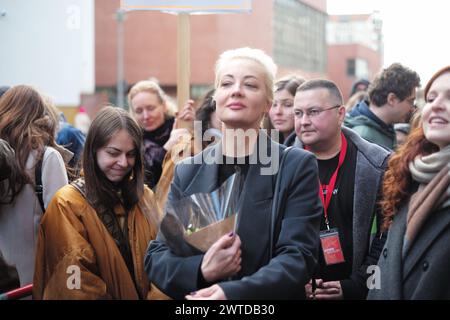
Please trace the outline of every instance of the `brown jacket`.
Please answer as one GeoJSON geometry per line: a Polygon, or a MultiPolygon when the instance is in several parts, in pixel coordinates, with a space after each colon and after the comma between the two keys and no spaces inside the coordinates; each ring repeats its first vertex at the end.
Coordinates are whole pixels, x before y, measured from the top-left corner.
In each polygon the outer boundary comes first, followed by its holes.
{"type": "MultiPolygon", "coordinates": [[[[147,246],[156,236],[161,213],[152,191],[145,187],[144,195],[138,205],[131,210],[128,216],[128,224],[130,244],[133,258],[135,275],[135,285],[118,248],[114,240],[94,210],[76,188],[68,184],[57,192],[48,207],[41,223],[38,238],[34,279],[33,299],[139,299],[139,297],[149,298],[153,294],[149,280],[143,268],[143,261],[147,246]],[[76,280],[78,273],[80,288],[78,289],[76,280]]],[[[115,214],[124,215],[123,209],[118,209],[115,214]]]]}

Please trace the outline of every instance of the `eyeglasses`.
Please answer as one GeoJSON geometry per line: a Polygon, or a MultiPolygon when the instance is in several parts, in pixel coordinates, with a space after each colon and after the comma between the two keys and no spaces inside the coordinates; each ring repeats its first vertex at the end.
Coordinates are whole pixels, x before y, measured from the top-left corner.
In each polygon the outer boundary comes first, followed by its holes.
{"type": "Polygon", "coordinates": [[[405,99],[413,108],[414,108],[418,107],[416,105],[416,97],[414,97],[416,96],[405,99]]]}
{"type": "Polygon", "coordinates": [[[306,112],[303,111],[298,109],[294,110],[294,116],[300,119],[306,114],[308,118],[313,118],[319,116],[322,112],[338,108],[342,105],[337,105],[328,108],[322,109],[316,107],[306,110],[306,112]]]}

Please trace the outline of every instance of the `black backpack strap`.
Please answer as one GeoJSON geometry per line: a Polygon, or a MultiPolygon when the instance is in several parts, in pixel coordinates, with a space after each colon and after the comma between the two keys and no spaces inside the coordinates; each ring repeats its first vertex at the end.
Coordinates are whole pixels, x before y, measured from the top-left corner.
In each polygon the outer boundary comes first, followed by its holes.
{"type": "Polygon", "coordinates": [[[282,153],[279,167],[274,190],[272,206],[270,223],[271,223],[270,239],[269,248],[269,259],[273,258],[274,241],[275,234],[275,228],[279,214],[279,210],[280,204],[278,203],[279,197],[281,178],[285,160],[290,150],[292,150],[294,147],[291,146],[286,148],[282,153]]]}
{"type": "Polygon", "coordinates": [[[44,152],[41,157],[36,164],[35,169],[35,193],[39,201],[42,211],[45,212],[45,208],[43,198],[43,190],[42,175],[42,171],[43,157],[45,152],[44,148],[44,152]]]}

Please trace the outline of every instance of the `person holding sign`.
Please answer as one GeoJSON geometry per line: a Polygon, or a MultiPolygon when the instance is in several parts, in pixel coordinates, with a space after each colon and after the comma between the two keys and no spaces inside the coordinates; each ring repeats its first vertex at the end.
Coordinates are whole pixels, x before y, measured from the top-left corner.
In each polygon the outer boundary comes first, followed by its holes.
{"type": "Polygon", "coordinates": [[[131,88],[128,97],[131,113],[142,129],[143,133],[144,157],[144,166],[145,172],[144,181],[150,188],[154,188],[157,184],[162,174],[162,164],[166,154],[173,146],[177,144],[182,136],[190,132],[186,129],[178,128],[177,121],[193,121],[195,114],[195,110],[191,101],[187,103],[175,118],[170,114],[168,106],[168,99],[165,93],[155,81],[145,80],[137,83],[131,88]]]}
{"type": "Polygon", "coordinates": [[[315,269],[319,244],[318,237],[321,208],[317,192],[318,186],[316,162],[312,154],[297,148],[285,153],[286,147],[272,141],[260,128],[261,119],[269,110],[273,101],[273,81],[276,71],[276,66],[271,58],[259,49],[241,48],[224,52],[217,61],[214,99],[216,103],[217,116],[222,123],[222,138],[220,142],[177,164],[168,200],[173,202],[197,193],[211,193],[238,170],[243,176],[235,231],[223,235],[205,251],[183,256],[175,254],[160,235],[150,243],[145,261],[145,267],[154,284],[166,294],[175,299],[295,299],[304,298],[304,287],[315,269]]]}
{"type": "Polygon", "coordinates": [[[319,194],[323,204],[323,213],[320,236],[321,248],[319,256],[319,267],[312,281],[305,287],[308,298],[323,299],[364,299],[367,293],[366,280],[366,270],[368,265],[376,264],[384,239],[377,237],[372,246],[372,251],[369,255],[371,226],[377,209],[376,203],[389,153],[382,148],[366,141],[350,129],[341,127],[345,114],[341,92],[333,82],[325,80],[310,80],[298,87],[294,101],[295,128],[297,136],[295,146],[303,147],[316,155],[319,168],[320,189],[319,194]]]}

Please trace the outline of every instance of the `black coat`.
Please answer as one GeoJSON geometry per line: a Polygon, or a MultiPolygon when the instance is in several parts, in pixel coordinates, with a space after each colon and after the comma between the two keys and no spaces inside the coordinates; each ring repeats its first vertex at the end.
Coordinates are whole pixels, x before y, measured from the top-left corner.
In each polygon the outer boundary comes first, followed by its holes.
{"type": "MultiPolygon", "coordinates": [[[[260,163],[251,164],[243,188],[243,204],[237,230],[242,242],[242,269],[232,280],[219,283],[228,299],[292,299],[304,297],[304,286],[309,280],[316,264],[319,245],[318,236],[322,208],[318,194],[318,180],[316,159],[312,154],[304,150],[294,149],[289,154],[283,167],[279,193],[275,196],[285,200],[280,201],[284,207],[280,212],[280,222],[275,231],[275,240],[272,259],[269,258],[271,204],[274,198],[274,190],[276,175],[263,175],[260,170],[271,165],[276,167],[272,160],[265,166],[260,163]]],[[[174,255],[160,238],[150,243],[145,262],[145,267],[152,282],[168,295],[176,299],[182,299],[187,294],[199,289],[199,273],[203,254],[183,258],[174,255]]],[[[219,160],[222,156],[220,142],[195,157],[188,159],[177,165],[172,188],[169,197],[169,201],[188,195],[201,192],[209,192],[218,187],[219,164],[197,164],[200,157],[219,160]],[[173,190],[181,190],[181,194],[173,190]]],[[[267,150],[275,150],[274,158],[278,160],[285,147],[274,142],[261,133],[257,141],[266,142],[267,150]]]]}
{"type": "Polygon", "coordinates": [[[409,300],[414,299],[450,299],[450,216],[450,207],[436,211],[429,217],[407,251],[403,253],[404,236],[406,231],[406,221],[408,206],[404,206],[397,215],[389,231],[388,238],[379,260],[378,265],[380,269],[380,289],[370,289],[368,299],[395,300],[405,299],[409,300]]]}
{"type": "Polygon", "coordinates": [[[16,269],[12,266],[8,265],[5,261],[1,252],[0,250],[0,294],[4,292],[18,288],[20,286],[19,277],[16,269]]]}

